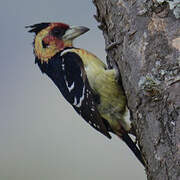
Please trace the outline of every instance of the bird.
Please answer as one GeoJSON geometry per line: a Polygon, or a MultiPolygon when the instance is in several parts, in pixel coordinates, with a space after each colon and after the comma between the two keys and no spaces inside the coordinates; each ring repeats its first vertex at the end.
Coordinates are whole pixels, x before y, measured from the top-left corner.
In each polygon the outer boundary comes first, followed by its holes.
{"type": "Polygon", "coordinates": [[[35,62],[39,67],[42,73],[45,73],[54,83],[64,97],[72,106],[77,113],[91,126],[111,140],[111,133],[116,135],[127,144],[127,145],[132,151],[144,167],[145,163],[140,150],[130,137],[130,134],[132,127],[130,119],[130,112],[127,106],[127,100],[122,86],[118,81],[117,68],[108,69],[105,63],[100,60],[96,55],[82,48],[78,48],[73,46],[74,39],[89,31],[89,28],[82,26],[73,26],[60,22],[43,22],[25,27],[29,28],[28,32],[35,33],[33,44],[33,50],[35,57],[35,62]]]}

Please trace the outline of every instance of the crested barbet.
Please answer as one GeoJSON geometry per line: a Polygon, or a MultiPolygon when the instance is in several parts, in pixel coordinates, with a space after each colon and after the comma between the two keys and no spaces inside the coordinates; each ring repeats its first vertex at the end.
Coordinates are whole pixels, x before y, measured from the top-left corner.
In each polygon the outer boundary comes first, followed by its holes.
{"type": "Polygon", "coordinates": [[[143,165],[144,163],[140,150],[128,135],[131,129],[130,114],[127,106],[126,97],[122,88],[117,81],[117,69],[108,69],[106,65],[95,55],[83,49],[73,47],[73,40],[88,31],[88,28],[81,26],[72,26],[62,23],[40,23],[26,27],[30,28],[29,32],[34,32],[35,36],[33,44],[34,48],[35,61],[38,65],[41,71],[47,75],[54,83],[60,91],[66,100],[70,103],[77,113],[81,115],[83,119],[98,131],[110,139],[111,137],[110,133],[113,133],[122,139],[126,143],[143,165]]]}

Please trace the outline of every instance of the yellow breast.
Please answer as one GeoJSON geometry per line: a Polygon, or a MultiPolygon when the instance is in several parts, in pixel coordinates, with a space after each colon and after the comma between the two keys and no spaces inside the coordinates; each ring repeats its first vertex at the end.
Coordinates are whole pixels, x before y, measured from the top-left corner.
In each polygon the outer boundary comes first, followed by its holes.
{"type": "Polygon", "coordinates": [[[126,122],[124,118],[124,114],[126,113],[126,98],[122,89],[119,85],[116,80],[116,73],[114,69],[108,70],[110,69],[106,69],[106,66],[101,60],[91,53],[82,49],[72,49],[69,51],[74,52],[80,56],[83,62],[87,77],[91,87],[94,91],[96,93],[100,96],[100,104],[97,105],[98,110],[103,118],[107,120],[113,129],[118,131],[118,130],[122,124],[127,131],[130,129],[130,125],[126,122]]]}

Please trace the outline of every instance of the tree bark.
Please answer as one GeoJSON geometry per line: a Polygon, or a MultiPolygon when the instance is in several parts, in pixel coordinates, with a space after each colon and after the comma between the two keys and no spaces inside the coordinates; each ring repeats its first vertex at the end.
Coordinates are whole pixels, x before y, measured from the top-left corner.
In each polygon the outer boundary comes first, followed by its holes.
{"type": "Polygon", "coordinates": [[[94,0],[93,2],[97,9],[96,20],[100,23],[99,27],[103,32],[105,40],[107,55],[107,62],[111,68],[116,62],[120,71],[124,88],[128,102],[128,106],[132,114],[132,122],[136,132],[139,145],[146,162],[146,167],[147,179],[158,180],[176,180],[180,179],[180,115],[179,117],[180,106],[180,22],[169,8],[169,3],[158,4],[155,0],[94,0]]]}

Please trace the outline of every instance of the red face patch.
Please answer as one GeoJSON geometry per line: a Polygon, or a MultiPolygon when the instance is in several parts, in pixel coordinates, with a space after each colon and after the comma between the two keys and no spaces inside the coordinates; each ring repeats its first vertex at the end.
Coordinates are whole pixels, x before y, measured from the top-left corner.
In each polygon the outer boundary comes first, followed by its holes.
{"type": "Polygon", "coordinates": [[[56,37],[52,36],[53,35],[50,35],[46,36],[43,40],[44,43],[48,45],[52,45],[54,43],[59,50],[62,50],[64,47],[64,42],[56,37]]]}
{"type": "MultiPolygon", "coordinates": [[[[50,33],[49,33],[50,34],[46,36],[43,40],[43,41],[47,46],[50,45],[55,44],[58,49],[61,50],[64,48],[64,44],[63,40],[60,39],[54,36],[50,33]]],[[[49,27],[50,27],[50,28],[49,32],[51,32],[53,29],[59,27],[57,28],[64,29],[68,29],[69,27],[69,25],[62,23],[51,23],[49,27]]]]}

